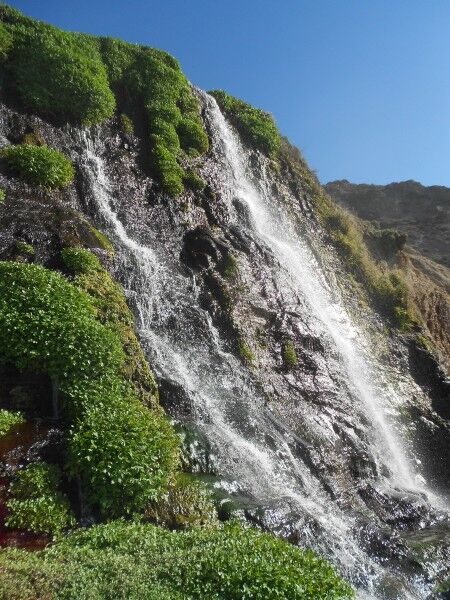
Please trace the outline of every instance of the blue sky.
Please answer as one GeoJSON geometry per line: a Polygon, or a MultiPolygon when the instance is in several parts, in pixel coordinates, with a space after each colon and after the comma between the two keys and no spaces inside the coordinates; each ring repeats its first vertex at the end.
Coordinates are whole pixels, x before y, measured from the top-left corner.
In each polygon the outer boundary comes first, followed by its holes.
{"type": "Polygon", "coordinates": [[[281,130],[302,150],[322,182],[343,178],[356,182],[383,183],[414,178],[426,185],[450,185],[450,0],[125,0],[18,0],[8,2],[27,14],[66,29],[111,36],[164,49],[179,59],[188,78],[203,89],[221,88],[273,113],[281,130]]]}

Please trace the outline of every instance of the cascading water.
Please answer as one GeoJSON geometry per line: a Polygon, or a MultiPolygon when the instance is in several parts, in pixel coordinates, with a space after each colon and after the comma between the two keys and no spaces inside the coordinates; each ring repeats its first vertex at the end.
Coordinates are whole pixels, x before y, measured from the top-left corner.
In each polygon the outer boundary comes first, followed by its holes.
{"type": "MultiPolygon", "coordinates": [[[[301,533],[301,545],[310,546],[326,556],[358,587],[360,598],[427,598],[426,586],[416,581],[401,587],[400,595],[384,593],[383,581],[394,575],[364,551],[358,540],[355,513],[334,502],[318,477],[293,449],[297,442],[295,429],[271,412],[248,371],[237,358],[226,350],[209,314],[200,307],[196,280],[179,261],[181,239],[173,249],[151,228],[131,222],[125,213],[121,219],[115,208],[121,189],[111,183],[103,156],[105,152],[101,139],[83,134],[80,140],[82,152],[78,158],[87,186],[87,197],[99,223],[105,228],[116,245],[122,279],[137,314],[137,324],[141,339],[157,375],[174,382],[183,389],[194,407],[196,428],[208,441],[216,458],[219,474],[230,483],[230,487],[253,499],[256,505],[270,508],[274,530],[283,533],[285,521],[292,522],[301,533]]],[[[280,281],[287,277],[291,286],[302,298],[319,335],[328,340],[333,364],[339,371],[337,379],[347,379],[348,393],[356,398],[372,423],[370,447],[379,464],[387,467],[390,475],[383,478],[383,485],[423,491],[423,483],[411,467],[391,418],[401,400],[380,374],[362,334],[352,323],[339,300],[336,291],[330,288],[307,246],[296,234],[287,217],[270,202],[267,183],[263,178],[258,187],[252,183],[244,159],[245,153],[211,96],[203,95],[202,99],[212,133],[213,150],[219,157],[225,195],[231,200],[236,196],[249,207],[252,218],[252,233],[259,242],[267,246],[283,267],[278,266],[280,281]]]]}

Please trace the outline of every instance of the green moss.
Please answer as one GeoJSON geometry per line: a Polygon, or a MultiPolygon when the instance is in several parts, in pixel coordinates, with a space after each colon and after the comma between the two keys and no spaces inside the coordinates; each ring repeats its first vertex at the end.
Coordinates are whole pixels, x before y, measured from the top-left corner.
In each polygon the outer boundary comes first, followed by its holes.
{"type": "Polygon", "coordinates": [[[120,121],[122,128],[123,132],[128,135],[133,135],[134,133],[134,126],[132,121],[125,113],[121,113],[120,117],[120,121]]]}
{"type": "Polygon", "coordinates": [[[71,161],[58,151],[44,146],[38,146],[31,144],[21,144],[14,146],[7,146],[0,151],[0,156],[4,158],[7,162],[12,171],[32,185],[37,185],[51,189],[63,188],[70,184],[74,178],[75,172],[71,161]]]}
{"type": "Polygon", "coordinates": [[[5,523],[8,527],[25,529],[39,533],[56,533],[75,524],[75,520],[72,514],[67,500],[58,490],[60,483],[60,472],[55,466],[44,463],[32,463],[17,474],[10,488],[11,499],[6,502],[9,512],[5,523]]]}
{"type": "Polygon", "coordinates": [[[88,597],[92,600],[115,598],[174,600],[250,599],[255,600],[341,600],[355,597],[350,586],[340,578],[328,562],[319,558],[311,551],[304,551],[284,541],[252,529],[243,529],[236,525],[228,525],[221,529],[196,528],[181,532],[171,532],[154,526],[117,521],[72,533],[41,553],[32,553],[12,549],[4,550],[0,555],[0,583],[9,600],[33,600],[37,598],[75,600],[88,597]]]}
{"type": "Polygon", "coordinates": [[[150,505],[145,512],[146,517],[157,524],[172,529],[184,529],[194,526],[205,526],[209,527],[218,525],[218,520],[211,492],[202,482],[186,474],[180,474],[170,487],[166,495],[157,502],[150,505]]]}
{"type": "Polygon", "coordinates": [[[35,254],[35,250],[33,246],[23,241],[17,240],[15,243],[15,249],[18,254],[22,256],[29,257],[33,257],[35,254]]]}
{"type": "Polygon", "coordinates": [[[292,369],[296,367],[298,363],[298,357],[292,340],[287,340],[283,346],[282,355],[285,366],[289,369],[292,369]]]}
{"type": "Polygon", "coordinates": [[[253,366],[255,362],[255,356],[253,352],[248,343],[244,337],[240,336],[237,342],[238,352],[241,357],[249,366],[253,366]]]}
{"type": "Polygon", "coordinates": [[[4,201],[6,197],[6,193],[4,189],[0,188],[0,203],[4,202],[4,201]]]}
{"type": "Polygon", "coordinates": [[[9,411],[4,409],[0,409],[0,438],[4,437],[14,426],[20,424],[24,422],[24,418],[21,412],[15,411],[9,411]]]}
{"type": "Polygon", "coordinates": [[[239,264],[237,258],[230,252],[228,252],[225,258],[222,270],[223,276],[230,279],[237,276],[239,272],[239,264]]]}
{"type": "Polygon", "coordinates": [[[70,247],[62,250],[61,255],[64,264],[72,274],[79,274],[84,273],[84,274],[101,269],[101,264],[98,258],[93,253],[86,249],[82,248],[74,248],[70,247]]]}
{"type": "Polygon", "coordinates": [[[268,156],[276,158],[280,149],[281,139],[278,129],[271,115],[259,109],[255,108],[243,101],[232,96],[221,90],[215,90],[210,92],[215,98],[221,109],[225,115],[241,134],[243,140],[253,148],[259,150],[268,156]]]}
{"type": "Polygon", "coordinates": [[[12,45],[13,41],[13,37],[4,25],[0,21],[0,63],[4,62],[12,45]]]}
{"type": "Polygon", "coordinates": [[[93,234],[98,242],[98,247],[108,252],[109,254],[114,255],[115,252],[113,244],[107,236],[94,227],[90,226],[90,229],[93,234]]]}
{"type": "Polygon", "coordinates": [[[190,189],[194,192],[202,192],[206,185],[205,181],[201,177],[191,170],[187,170],[183,176],[183,180],[186,187],[190,189]]]}

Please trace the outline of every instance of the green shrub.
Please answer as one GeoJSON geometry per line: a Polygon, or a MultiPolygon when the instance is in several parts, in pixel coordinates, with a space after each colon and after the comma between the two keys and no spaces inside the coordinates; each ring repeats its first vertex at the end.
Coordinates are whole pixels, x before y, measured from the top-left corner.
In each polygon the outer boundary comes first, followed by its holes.
{"type": "Polygon", "coordinates": [[[278,156],[281,142],[281,137],[273,118],[270,114],[255,108],[243,101],[232,96],[221,90],[215,90],[210,92],[214,97],[227,118],[228,118],[241,135],[244,142],[253,148],[259,150],[268,156],[275,158],[278,156]]]}
{"type": "Polygon", "coordinates": [[[156,143],[152,151],[152,160],[153,170],[156,176],[161,182],[164,189],[169,195],[175,197],[181,194],[184,191],[183,180],[184,171],[178,163],[173,153],[162,143],[156,143]]]}
{"type": "Polygon", "coordinates": [[[71,122],[86,125],[100,122],[112,115],[115,108],[115,98],[109,87],[106,71],[94,43],[89,44],[88,39],[78,35],[61,31],[55,28],[33,20],[25,24],[8,26],[13,36],[13,43],[6,66],[8,86],[12,89],[26,108],[58,122],[71,122]]]}
{"type": "Polygon", "coordinates": [[[39,185],[50,189],[63,188],[70,184],[73,180],[75,173],[71,161],[58,151],[51,149],[46,146],[38,146],[30,144],[23,144],[14,146],[8,146],[1,150],[0,155],[5,158],[12,171],[33,185],[39,185]]]}
{"type": "Polygon", "coordinates": [[[48,374],[57,381],[71,410],[80,402],[89,401],[91,390],[105,384],[120,369],[124,359],[123,352],[116,335],[96,320],[94,307],[88,295],[69,283],[60,275],[37,265],[6,262],[0,262],[0,361],[9,361],[22,370],[29,369],[48,374]]]}
{"type": "Polygon", "coordinates": [[[188,154],[193,156],[204,153],[208,150],[209,144],[208,137],[201,123],[198,119],[194,119],[185,117],[178,123],[177,131],[182,149],[188,154]]]}
{"type": "Polygon", "coordinates": [[[88,273],[91,271],[99,270],[101,266],[99,259],[93,253],[86,249],[69,247],[62,250],[61,255],[64,264],[72,274],[88,273]]]}
{"type": "Polygon", "coordinates": [[[138,600],[158,599],[207,600],[340,600],[353,598],[353,593],[349,585],[340,578],[329,564],[311,551],[304,551],[270,535],[228,524],[222,529],[194,529],[183,532],[172,532],[150,525],[116,522],[77,531],[40,553],[30,553],[13,549],[5,550],[0,554],[0,581],[3,589],[11,591],[8,600],[29,600],[39,598],[74,600],[88,597],[92,600],[127,598],[138,600]]]}
{"type": "Polygon", "coordinates": [[[11,499],[6,502],[9,512],[5,523],[9,527],[26,529],[39,533],[56,533],[75,524],[67,499],[58,491],[60,480],[60,474],[58,469],[52,465],[44,463],[33,463],[18,473],[10,488],[11,499]]]}
{"type": "Polygon", "coordinates": [[[87,409],[82,419],[75,424],[71,432],[69,444],[69,463],[72,473],[80,476],[87,487],[89,497],[92,504],[98,506],[104,516],[118,515],[140,511],[151,501],[159,497],[168,486],[178,464],[178,440],[172,427],[164,417],[155,412],[151,412],[132,397],[127,398],[123,389],[116,394],[108,394],[104,401],[98,400],[87,409]]]}
{"type": "Polygon", "coordinates": [[[192,170],[188,170],[184,173],[183,180],[187,188],[191,189],[194,192],[202,192],[206,185],[203,179],[192,170]]]}
{"type": "Polygon", "coordinates": [[[15,411],[9,411],[4,409],[0,409],[0,439],[4,436],[16,425],[20,424],[24,422],[24,418],[21,412],[15,411]]]}
{"type": "Polygon", "coordinates": [[[150,505],[145,512],[146,517],[157,524],[172,529],[183,529],[195,526],[218,526],[217,515],[211,493],[202,482],[186,474],[180,474],[175,481],[169,488],[167,493],[157,502],[150,505]]]}
{"type": "Polygon", "coordinates": [[[282,355],[285,366],[289,369],[296,367],[298,363],[298,357],[292,340],[287,340],[283,346],[282,355]]]}

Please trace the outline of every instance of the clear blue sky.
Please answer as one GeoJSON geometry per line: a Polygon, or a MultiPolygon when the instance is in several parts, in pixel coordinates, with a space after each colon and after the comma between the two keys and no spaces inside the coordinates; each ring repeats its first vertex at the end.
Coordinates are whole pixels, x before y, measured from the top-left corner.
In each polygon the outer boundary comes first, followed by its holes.
{"type": "Polygon", "coordinates": [[[179,59],[188,78],[203,89],[221,88],[273,113],[282,131],[300,148],[323,182],[344,177],[355,182],[385,183],[413,178],[425,184],[450,185],[450,0],[29,0],[13,0],[9,3],[30,15],[66,29],[111,36],[164,49],[179,59]]]}

